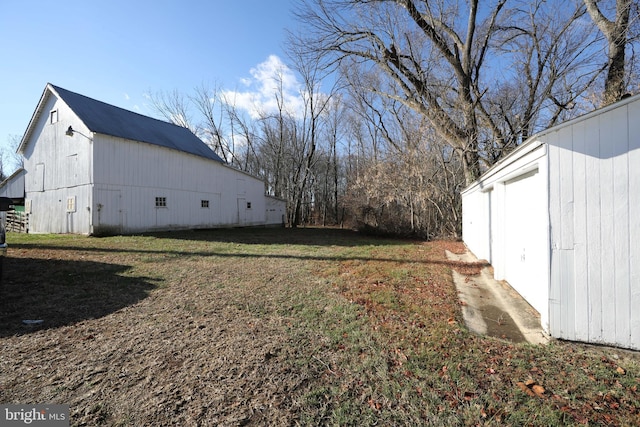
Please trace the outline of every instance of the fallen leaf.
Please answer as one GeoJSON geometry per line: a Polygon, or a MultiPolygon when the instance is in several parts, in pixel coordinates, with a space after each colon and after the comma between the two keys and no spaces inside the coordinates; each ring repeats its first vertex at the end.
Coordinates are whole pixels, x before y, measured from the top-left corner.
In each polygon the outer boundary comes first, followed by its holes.
{"type": "Polygon", "coordinates": [[[538,397],[542,397],[544,395],[545,391],[544,387],[541,386],[536,384],[537,385],[533,385],[531,389],[538,397]]]}
{"type": "Polygon", "coordinates": [[[517,382],[517,386],[528,395],[531,396],[544,397],[545,389],[543,386],[539,385],[534,379],[529,379],[524,382],[517,382]]]}
{"type": "Polygon", "coordinates": [[[516,385],[524,392],[528,395],[532,397],[535,396],[535,393],[531,390],[522,382],[518,382],[516,385]]]}
{"type": "Polygon", "coordinates": [[[370,408],[377,411],[381,408],[381,404],[375,400],[371,398],[368,400],[368,404],[370,408]]]}
{"type": "Polygon", "coordinates": [[[625,371],[622,367],[617,367],[616,372],[621,375],[625,375],[626,372],[625,371]]]}
{"type": "Polygon", "coordinates": [[[401,365],[408,360],[407,356],[399,349],[396,349],[395,352],[397,354],[398,358],[398,363],[401,365]]]}
{"type": "Polygon", "coordinates": [[[467,391],[465,392],[464,393],[464,399],[467,401],[469,401],[476,397],[476,394],[472,392],[467,391]]]}

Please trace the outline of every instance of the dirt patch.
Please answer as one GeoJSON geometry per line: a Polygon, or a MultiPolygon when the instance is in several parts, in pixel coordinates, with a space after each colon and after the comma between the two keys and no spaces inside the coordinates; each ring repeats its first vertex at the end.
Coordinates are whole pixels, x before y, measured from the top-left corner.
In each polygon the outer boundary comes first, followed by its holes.
{"type": "Polygon", "coordinates": [[[126,253],[76,248],[40,249],[11,249],[6,263],[0,315],[0,333],[3,337],[0,361],[0,401],[22,403],[56,402],[70,404],[73,425],[290,425],[295,419],[296,400],[312,373],[295,368],[291,362],[298,358],[288,330],[286,313],[280,314],[276,307],[278,295],[287,293],[287,281],[279,280],[279,275],[290,275],[290,269],[268,259],[237,259],[229,266],[222,265],[226,261],[209,257],[183,258],[179,264],[160,253],[142,250],[126,253]],[[22,322],[27,319],[44,321],[31,327],[22,322]],[[146,276],[135,270],[152,267],[146,276]]]}

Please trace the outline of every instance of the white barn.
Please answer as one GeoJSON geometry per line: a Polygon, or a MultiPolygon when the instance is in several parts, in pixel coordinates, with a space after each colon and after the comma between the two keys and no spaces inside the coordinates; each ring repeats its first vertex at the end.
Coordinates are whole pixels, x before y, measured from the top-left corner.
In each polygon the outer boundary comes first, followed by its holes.
{"type": "Polygon", "coordinates": [[[39,233],[117,234],[186,228],[211,228],[215,227],[281,225],[282,219],[274,220],[273,209],[284,211],[284,202],[265,196],[264,183],[257,178],[228,166],[203,142],[187,129],[116,107],[52,85],[47,84],[18,149],[24,157],[24,187],[25,209],[30,215],[30,232],[39,233]]]}
{"type": "Polygon", "coordinates": [[[552,128],[532,137],[481,176],[478,180],[462,192],[463,224],[463,239],[469,249],[479,258],[488,260],[493,266],[496,280],[505,280],[540,313],[542,325],[553,337],[640,350],[640,96],[635,96],[552,128]]]}

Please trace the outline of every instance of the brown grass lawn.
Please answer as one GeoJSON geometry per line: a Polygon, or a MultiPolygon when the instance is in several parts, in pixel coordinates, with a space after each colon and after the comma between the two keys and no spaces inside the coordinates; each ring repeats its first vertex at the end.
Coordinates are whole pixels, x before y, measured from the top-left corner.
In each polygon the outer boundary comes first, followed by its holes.
{"type": "Polygon", "coordinates": [[[640,425],[640,365],[637,353],[558,342],[542,347],[471,335],[462,324],[458,300],[449,269],[465,267],[447,262],[443,250],[462,250],[461,243],[378,239],[336,229],[235,229],[103,238],[9,234],[10,245],[0,292],[0,403],[69,403],[72,425],[180,426],[293,425],[640,425]],[[27,326],[22,320],[43,320],[41,325],[27,326]]]}

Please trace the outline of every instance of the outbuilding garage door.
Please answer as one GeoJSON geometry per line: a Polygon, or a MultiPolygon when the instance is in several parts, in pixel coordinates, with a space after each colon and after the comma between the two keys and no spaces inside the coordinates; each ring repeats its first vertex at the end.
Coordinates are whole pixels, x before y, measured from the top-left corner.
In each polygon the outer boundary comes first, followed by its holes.
{"type": "Polygon", "coordinates": [[[547,273],[545,256],[547,243],[545,189],[541,174],[535,169],[505,183],[504,213],[505,265],[505,279],[517,291],[540,313],[546,313],[548,309],[547,273]]]}

